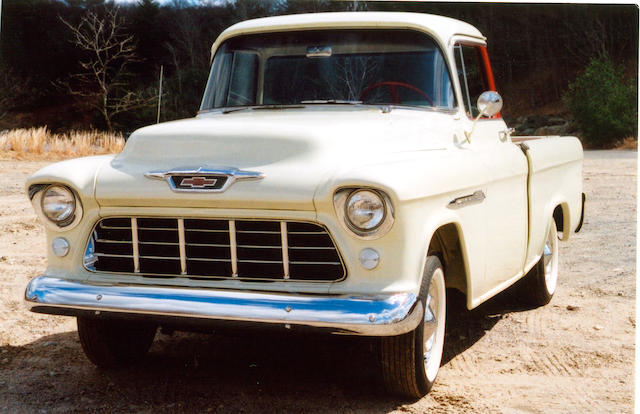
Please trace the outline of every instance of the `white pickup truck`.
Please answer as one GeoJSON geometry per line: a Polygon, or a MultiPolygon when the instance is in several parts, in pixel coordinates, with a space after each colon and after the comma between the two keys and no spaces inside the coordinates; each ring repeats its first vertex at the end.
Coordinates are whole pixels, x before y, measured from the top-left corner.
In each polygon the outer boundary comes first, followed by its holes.
{"type": "Polygon", "coordinates": [[[48,269],[28,284],[24,299],[33,312],[77,316],[79,337],[87,357],[101,368],[131,363],[145,355],[159,326],[182,330],[202,325],[257,325],[286,330],[314,328],[327,332],[378,337],[383,382],[391,392],[419,398],[431,389],[440,365],[445,335],[446,288],[464,293],[470,310],[523,278],[522,299],[539,306],[548,303],[557,288],[559,239],[565,240],[581,227],[584,208],[581,143],[574,137],[512,137],[499,112],[503,102],[496,90],[483,36],[476,28],[457,20],[428,14],[356,12],[292,15],[246,21],[226,29],[212,46],[212,69],[200,111],[195,118],[146,127],[134,132],[119,155],[82,158],[49,165],[29,178],[26,187],[35,210],[47,228],[48,269]]]}

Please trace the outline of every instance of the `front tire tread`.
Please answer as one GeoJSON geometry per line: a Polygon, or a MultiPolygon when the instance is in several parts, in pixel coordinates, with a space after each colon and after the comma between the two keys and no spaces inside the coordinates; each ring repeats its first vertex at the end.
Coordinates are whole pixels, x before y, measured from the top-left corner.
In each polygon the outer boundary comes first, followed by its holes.
{"type": "MultiPolygon", "coordinates": [[[[433,385],[427,378],[423,357],[423,343],[424,321],[414,330],[402,335],[381,338],[380,352],[383,384],[390,394],[413,398],[421,398],[429,392],[433,385]]],[[[432,276],[437,270],[442,268],[439,258],[435,256],[428,256],[425,265],[420,292],[418,298],[422,303],[424,311],[426,311],[426,299],[428,295],[432,276]]]]}
{"type": "Polygon", "coordinates": [[[77,322],[79,339],[84,352],[88,359],[97,366],[104,369],[109,369],[121,367],[137,362],[144,357],[152,343],[157,329],[156,325],[143,324],[117,320],[101,319],[86,317],[78,317],[77,322]]]}

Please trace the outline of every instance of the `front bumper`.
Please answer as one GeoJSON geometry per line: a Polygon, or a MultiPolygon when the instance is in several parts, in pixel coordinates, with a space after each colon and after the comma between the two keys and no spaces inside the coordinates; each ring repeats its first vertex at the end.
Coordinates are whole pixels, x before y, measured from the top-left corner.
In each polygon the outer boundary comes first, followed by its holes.
{"type": "Polygon", "coordinates": [[[30,310],[34,312],[75,316],[91,312],[95,314],[108,313],[137,316],[144,315],[166,317],[172,320],[189,319],[234,321],[287,326],[301,326],[327,329],[333,333],[372,336],[391,336],[403,334],[414,330],[422,320],[423,312],[422,302],[412,293],[401,293],[371,297],[302,295],[261,293],[256,292],[145,286],[115,285],[98,285],[43,276],[34,279],[28,284],[25,294],[25,300],[30,310]]]}

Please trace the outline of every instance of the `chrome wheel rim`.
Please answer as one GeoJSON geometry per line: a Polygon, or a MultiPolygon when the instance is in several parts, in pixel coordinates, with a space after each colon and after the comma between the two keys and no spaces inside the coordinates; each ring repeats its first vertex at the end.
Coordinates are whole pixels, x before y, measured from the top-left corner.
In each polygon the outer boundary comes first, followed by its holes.
{"type": "Polygon", "coordinates": [[[425,306],[424,325],[424,337],[423,350],[425,371],[427,378],[430,382],[434,381],[440,365],[444,341],[444,334],[446,310],[446,304],[444,276],[442,269],[438,268],[434,273],[430,282],[425,306]]]}
{"type": "Polygon", "coordinates": [[[558,241],[555,223],[552,223],[547,236],[543,250],[543,260],[545,283],[548,292],[551,296],[555,291],[557,286],[558,272],[558,265],[557,261],[558,253],[558,241]]]}

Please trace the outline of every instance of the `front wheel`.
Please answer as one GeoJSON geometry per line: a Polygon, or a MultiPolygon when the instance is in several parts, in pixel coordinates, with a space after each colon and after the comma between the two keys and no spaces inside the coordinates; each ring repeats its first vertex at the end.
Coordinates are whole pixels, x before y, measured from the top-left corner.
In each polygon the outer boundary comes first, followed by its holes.
{"type": "Polygon", "coordinates": [[[157,329],[156,325],[120,320],[101,319],[86,317],[77,317],[78,334],[82,347],[89,360],[99,367],[104,368],[114,368],[134,363],[142,359],[149,349],[155,336],[157,329]]]}
{"type": "Polygon", "coordinates": [[[381,338],[381,362],[383,374],[383,381],[387,389],[391,393],[413,398],[420,398],[430,391],[435,381],[440,365],[442,357],[445,333],[446,297],[444,274],[440,260],[434,256],[429,256],[426,260],[419,297],[424,310],[423,322],[413,331],[403,335],[381,338]]]}

